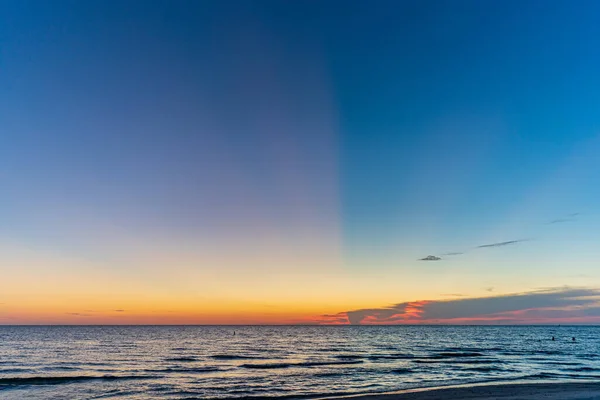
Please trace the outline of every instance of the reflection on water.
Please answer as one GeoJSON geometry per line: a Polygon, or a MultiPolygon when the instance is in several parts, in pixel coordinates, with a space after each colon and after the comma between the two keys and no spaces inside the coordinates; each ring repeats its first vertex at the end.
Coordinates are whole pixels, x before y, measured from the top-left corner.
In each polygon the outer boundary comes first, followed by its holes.
{"type": "Polygon", "coordinates": [[[592,379],[600,379],[600,327],[523,327],[416,326],[274,327],[165,326],[141,327],[6,327],[0,327],[0,399],[88,399],[105,398],[148,399],[292,397],[387,391],[410,388],[486,381],[592,379]]]}

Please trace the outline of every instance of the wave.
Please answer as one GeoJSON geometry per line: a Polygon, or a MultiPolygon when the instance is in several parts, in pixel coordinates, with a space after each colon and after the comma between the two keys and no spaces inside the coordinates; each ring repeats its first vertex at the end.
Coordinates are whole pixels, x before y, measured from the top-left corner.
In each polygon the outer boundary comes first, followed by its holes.
{"type": "Polygon", "coordinates": [[[582,354],[578,356],[578,358],[583,359],[589,360],[591,359],[593,360],[599,357],[600,357],[600,355],[591,353],[593,354],[582,354]]]}
{"type": "MultiPolygon", "coordinates": [[[[523,376],[522,375],[521,379],[577,379],[585,381],[586,380],[596,380],[600,379],[600,374],[589,374],[575,373],[575,371],[570,371],[574,373],[543,372],[539,372],[535,374],[523,376]]],[[[591,372],[590,370],[585,372],[591,372]]]]}
{"type": "Polygon", "coordinates": [[[533,350],[529,351],[517,350],[506,350],[508,351],[503,351],[499,354],[506,355],[562,355],[566,354],[565,352],[558,350],[533,350]]]}
{"type": "Polygon", "coordinates": [[[600,375],[596,374],[589,374],[585,375],[574,373],[560,373],[543,372],[527,376],[524,378],[535,379],[565,379],[563,378],[576,379],[587,380],[592,379],[596,380],[600,378],[600,375]]]}
{"type": "MultiPolygon", "coordinates": [[[[260,394],[254,395],[239,395],[249,391],[238,391],[232,393],[236,394],[235,399],[240,400],[263,400],[267,399],[280,400],[298,400],[302,399],[311,400],[316,398],[314,393],[305,394],[299,393],[288,394],[268,395],[268,396],[260,394]]],[[[329,392],[318,393],[319,398],[325,398],[345,396],[352,396],[363,393],[364,394],[369,393],[362,391],[333,391],[329,392]]],[[[198,397],[186,397],[181,400],[198,400],[198,397]]],[[[181,393],[188,394],[184,392],[178,392],[177,394],[181,393]]]]}
{"type": "Polygon", "coordinates": [[[2,368],[4,369],[0,369],[0,374],[19,373],[24,373],[31,372],[31,370],[26,368],[2,368]]]}
{"type": "Polygon", "coordinates": [[[391,372],[398,374],[407,374],[417,372],[412,369],[408,368],[399,368],[391,370],[391,372]]]}
{"type": "Polygon", "coordinates": [[[529,360],[532,360],[543,361],[544,364],[549,365],[571,366],[581,365],[580,364],[579,362],[572,362],[564,361],[565,362],[558,361],[549,361],[545,359],[542,358],[540,359],[529,358],[529,360]]]}
{"type": "Polygon", "coordinates": [[[374,354],[376,355],[371,355],[367,357],[366,358],[370,360],[389,359],[414,359],[415,357],[414,355],[408,354],[374,354]]]}
{"type": "Polygon", "coordinates": [[[360,364],[364,362],[361,360],[348,360],[346,361],[324,361],[304,362],[292,364],[295,366],[305,366],[307,367],[314,366],[339,365],[345,365],[360,364]]]}
{"type": "Polygon", "coordinates": [[[273,369],[293,367],[311,367],[316,366],[339,365],[345,365],[360,364],[364,362],[361,360],[350,360],[346,361],[312,361],[293,363],[271,363],[249,364],[243,364],[239,367],[254,369],[273,369]]]}
{"type": "Polygon", "coordinates": [[[99,362],[87,361],[84,363],[80,362],[64,361],[58,361],[48,364],[50,366],[71,366],[75,365],[84,366],[111,366],[112,364],[104,362],[99,362]]]}
{"type": "Polygon", "coordinates": [[[447,363],[454,364],[469,363],[467,364],[476,363],[499,363],[503,362],[495,358],[477,358],[480,357],[484,357],[484,354],[477,352],[443,352],[427,356],[421,356],[417,358],[413,358],[412,361],[416,363],[447,363]]]}
{"type": "Polygon", "coordinates": [[[45,370],[53,370],[72,371],[80,370],[84,367],[64,366],[61,365],[57,366],[52,366],[42,368],[45,370]]]}
{"type": "Polygon", "coordinates": [[[211,358],[219,360],[238,360],[257,359],[266,359],[265,357],[246,355],[221,354],[216,354],[218,355],[214,355],[210,356],[211,358]]]}
{"type": "Polygon", "coordinates": [[[334,348],[324,348],[317,350],[320,352],[339,352],[346,351],[349,349],[347,348],[339,348],[332,347],[334,348]]]}
{"type": "Polygon", "coordinates": [[[423,358],[419,359],[415,359],[411,361],[415,363],[426,364],[495,364],[502,363],[502,361],[495,359],[452,359],[430,358],[423,358]]]}
{"type": "Polygon", "coordinates": [[[143,372],[164,373],[201,373],[221,371],[224,369],[217,367],[205,367],[189,368],[181,367],[183,368],[175,367],[168,367],[170,368],[158,369],[148,369],[142,370],[143,372]]]}
{"type": "Polygon", "coordinates": [[[464,371],[483,372],[496,372],[505,371],[501,368],[492,366],[479,366],[477,367],[471,367],[463,368],[464,371]]]}
{"type": "Polygon", "coordinates": [[[172,357],[174,358],[169,358],[165,359],[166,361],[183,362],[194,362],[199,361],[199,359],[195,357],[172,357]]]}
{"type": "Polygon", "coordinates": [[[363,355],[358,355],[348,354],[346,355],[336,355],[335,358],[342,359],[342,360],[357,359],[362,359],[366,357],[363,355]]]}
{"type": "Polygon", "coordinates": [[[435,355],[432,357],[439,358],[447,358],[466,357],[478,357],[483,356],[483,354],[479,352],[443,352],[435,355]]]}
{"type": "Polygon", "coordinates": [[[91,381],[105,381],[128,380],[157,379],[161,376],[136,376],[132,375],[124,376],[113,375],[95,376],[87,376],[42,376],[24,377],[0,378],[0,386],[40,385],[53,385],[76,382],[91,381]]]}
{"type": "Polygon", "coordinates": [[[496,347],[448,347],[444,349],[444,351],[453,352],[476,352],[495,351],[502,351],[506,350],[504,348],[496,347]]]}
{"type": "Polygon", "coordinates": [[[270,369],[287,368],[292,366],[294,364],[288,363],[266,363],[262,364],[244,364],[240,365],[240,367],[252,369],[270,369]]]}
{"type": "MultiPolygon", "coordinates": [[[[470,360],[460,361],[455,359],[483,357],[485,354],[478,352],[442,352],[429,355],[416,357],[412,355],[407,355],[375,356],[376,358],[391,359],[411,359],[417,363],[423,363],[432,362],[430,363],[441,362],[457,363],[466,362],[477,362],[474,360],[470,360]]],[[[481,362],[489,363],[490,362],[500,362],[497,360],[483,359],[481,362]]]]}
{"type": "Polygon", "coordinates": [[[589,367],[585,367],[586,366],[582,367],[565,369],[565,371],[580,372],[589,372],[600,371],[600,368],[589,367]]]}
{"type": "Polygon", "coordinates": [[[565,354],[565,352],[557,350],[537,350],[530,353],[533,354],[537,354],[554,355],[560,355],[565,354]]]}

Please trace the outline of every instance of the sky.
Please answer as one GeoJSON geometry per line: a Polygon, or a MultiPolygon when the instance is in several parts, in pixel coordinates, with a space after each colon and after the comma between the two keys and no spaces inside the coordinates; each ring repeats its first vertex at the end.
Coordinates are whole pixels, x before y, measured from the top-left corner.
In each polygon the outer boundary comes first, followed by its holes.
{"type": "Polygon", "coordinates": [[[46,1],[7,0],[0,3],[0,324],[203,324],[600,323],[600,156],[600,51],[597,1],[536,1],[301,1],[46,1]]]}

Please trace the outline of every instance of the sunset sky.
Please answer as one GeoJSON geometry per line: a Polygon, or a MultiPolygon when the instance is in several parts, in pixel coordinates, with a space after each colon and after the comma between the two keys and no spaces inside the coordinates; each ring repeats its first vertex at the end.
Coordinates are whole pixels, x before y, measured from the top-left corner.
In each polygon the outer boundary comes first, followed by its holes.
{"type": "Polygon", "coordinates": [[[600,3],[592,1],[268,1],[7,1],[0,2],[0,324],[105,324],[470,323],[600,323],[600,23],[600,3]]]}

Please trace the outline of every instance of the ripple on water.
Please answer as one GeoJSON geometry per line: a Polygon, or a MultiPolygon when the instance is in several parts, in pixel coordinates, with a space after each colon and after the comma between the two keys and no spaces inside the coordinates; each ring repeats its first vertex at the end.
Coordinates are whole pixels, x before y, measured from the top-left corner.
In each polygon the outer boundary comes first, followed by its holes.
{"type": "Polygon", "coordinates": [[[548,337],[548,327],[398,327],[235,327],[236,337],[229,327],[0,327],[0,391],[11,392],[33,399],[52,398],[48,393],[58,389],[64,398],[98,398],[105,394],[119,396],[123,393],[135,393],[136,400],[155,400],[184,397],[173,393],[189,393],[189,398],[235,398],[242,396],[258,398],[286,396],[296,397],[326,394],[337,395],[357,393],[371,390],[390,391],[408,388],[487,381],[566,379],[600,380],[600,368],[597,364],[600,345],[600,328],[584,328],[574,327],[554,328],[551,336],[578,337],[577,346],[538,340],[548,337]]]}

